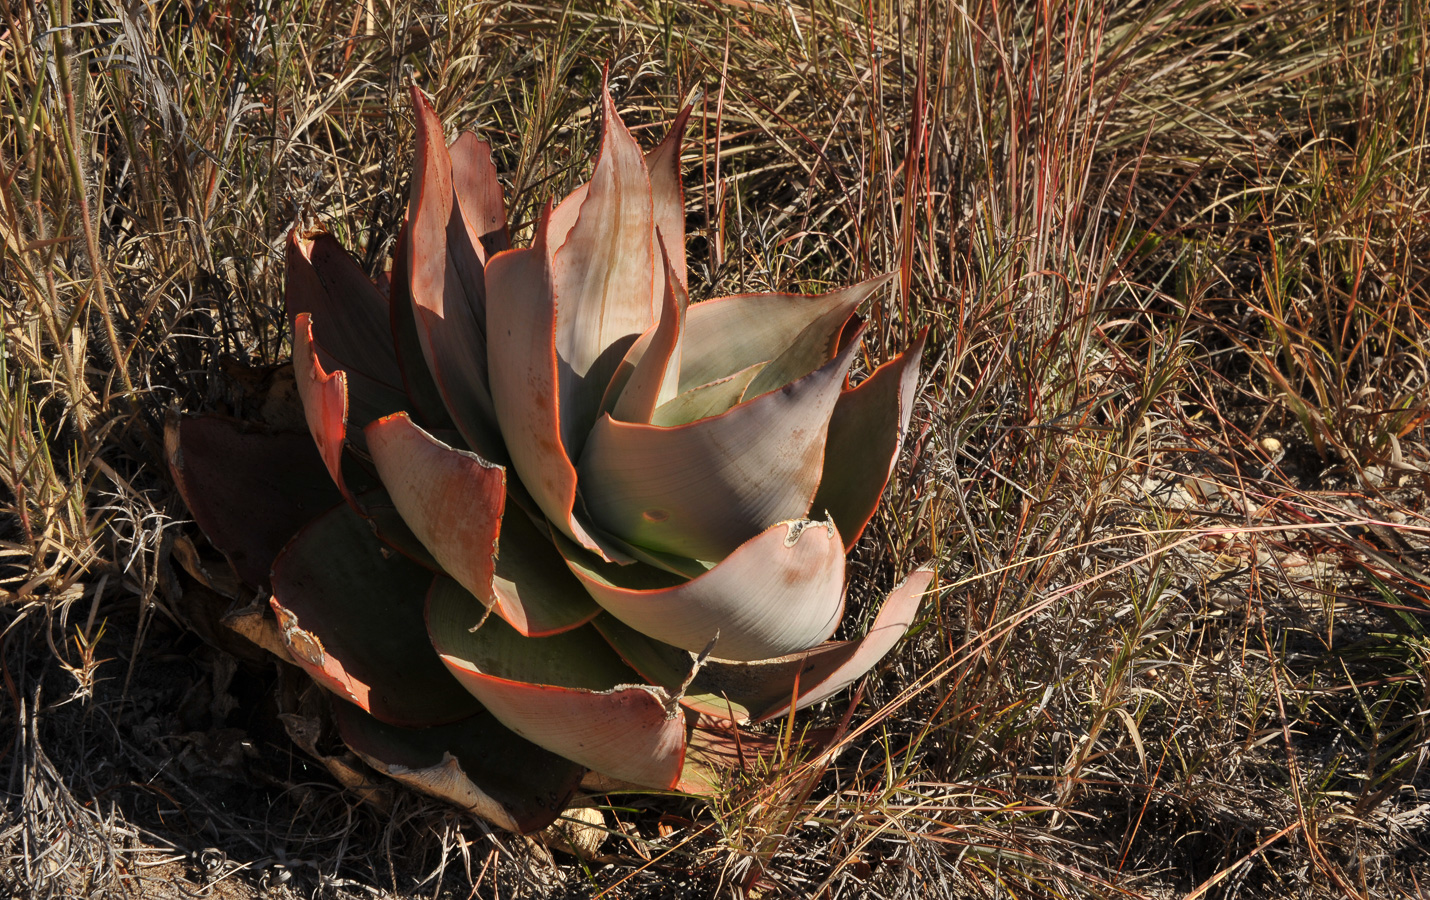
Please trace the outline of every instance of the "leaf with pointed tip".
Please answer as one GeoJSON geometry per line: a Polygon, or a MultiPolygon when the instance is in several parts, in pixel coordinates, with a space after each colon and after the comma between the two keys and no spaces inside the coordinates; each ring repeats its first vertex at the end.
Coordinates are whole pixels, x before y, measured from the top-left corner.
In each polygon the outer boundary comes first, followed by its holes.
{"type": "Polygon", "coordinates": [[[570,568],[603,609],[653,639],[693,652],[700,652],[713,645],[714,656],[736,660],[764,659],[806,649],[827,638],[837,626],[842,606],[844,559],[842,542],[832,524],[798,520],[775,525],[746,542],[704,574],[688,581],[644,566],[602,564],[565,542],[560,543],[570,568]]]}
{"type": "Polygon", "coordinates": [[[417,154],[411,190],[408,257],[410,289],[421,347],[449,414],[469,446],[493,462],[504,463],[507,457],[496,422],[488,383],[485,282],[480,251],[473,245],[454,194],[450,156],[444,143],[441,124],[429,103],[414,85],[412,91],[417,123],[417,154]]]}
{"type": "Polygon", "coordinates": [[[820,486],[810,509],[817,515],[830,514],[844,536],[846,550],[852,548],[873,514],[897,459],[911,417],[919,373],[919,363],[928,333],[925,329],[903,353],[883,365],[856,387],[841,394],[831,417],[820,486]]]}
{"type": "Polygon", "coordinates": [[[334,717],[344,743],[378,771],[415,788],[473,812],[504,829],[520,833],[534,832],[557,820],[578,787],[584,769],[525,740],[484,712],[454,723],[419,729],[404,728],[381,722],[350,703],[334,701],[334,717]]]}
{"type": "Polygon", "coordinates": [[[550,283],[548,247],[543,242],[550,216],[549,206],[536,230],[536,242],[530,248],[501,252],[487,263],[489,294],[488,323],[491,331],[492,393],[496,414],[517,475],[546,517],[562,532],[593,551],[599,546],[574,517],[577,473],[562,443],[554,330],[556,311],[550,283]]]}
{"type": "Polygon", "coordinates": [[[556,298],[555,346],[559,362],[562,439],[574,457],[597,411],[605,389],[621,358],[611,350],[620,342],[633,340],[659,321],[664,291],[655,294],[656,260],[651,186],[641,149],[617,115],[608,91],[602,86],[603,123],[600,153],[575,223],[561,244],[551,243],[551,288],[556,298]]]}
{"type": "Polygon", "coordinates": [[[309,434],[294,432],[274,432],[220,415],[175,418],[166,425],[165,440],[166,455],[174,482],[196,522],[213,545],[228,558],[238,576],[249,585],[266,589],[274,558],[295,532],[313,517],[342,501],[309,434]]]}
{"type": "Polygon", "coordinates": [[[857,347],[857,341],[821,369],[785,387],[739,405],[720,416],[670,428],[619,422],[605,415],[596,424],[578,466],[586,508],[596,524],[623,539],[654,550],[704,560],[720,560],[749,538],[780,522],[805,516],[817,488],[828,420],[857,347]]]}
{"type": "Polygon", "coordinates": [[[649,682],[674,694],[685,688],[680,704],[703,714],[740,722],[764,721],[787,712],[798,679],[800,709],[830,697],[863,675],[890,651],[912,623],[932,576],[931,569],[918,569],[887,596],[866,636],[852,641],[833,641],[782,657],[745,662],[714,658],[707,659],[692,676],[694,657],[691,653],[658,641],[605,614],[592,623],[630,666],[649,682]]]}
{"type": "Polygon", "coordinates": [[[853,641],[828,643],[804,652],[783,658],[749,663],[718,663],[705,667],[696,680],[700,690],[717,695],[739,696],[758,723],[787,713],[796,675],[799,681],[799,699],[796,708],[804,708],[832,696],[865,674],[896,645],[912,624],[934,573],[928,568],[922,568],[912,573],[888,595],[865,636],[853,641]]]}
{"type": "Polygon", "coordinates": [[[401,517],[444,570],[470,591],[491,604],[495,559],[505,500],[505,471],[472,452],[454,449],[416,426],[406,413],[398,413],[370,423],[365,430],[369,451],[379,476],[401,517]]]}
{"type": "MultiPolygon", "coordinates": [[[[689,290],[685,246],[685,208],[680,166],[680,148],[682,136],[693,107],[687,104],[677,115],[664,139],[646,155],[645,160],[649,175],[653,205],[653,222],[656,232],[656,246],[663,241],[669,258],[669,266],[682,289],[689,290]]],[[[664,289],[657,284],[662,293],[664,289]]]]}
{"type": "Polygon", "coordinates": [[[283,549],[272,566],[273,606],[290,654],[319,684],[388,723],[415,727],[452,722],[473,714],[479,707],[433,655],[423,619],[424,599],[433,574],[400,555],[385,553],[366,520],[346,505],[340,505],[308,523],[283,549]]]}
{"type": "Polygon", "coordinates": [[[451,580],[438,580],[428,598],[428,620],[432,642],[453,674],[507,727],[548,750],[612,777],[650,787],[669,789],[679,778],[685,749],[685,721],[663,690],[638,683],[638,676],[624,664],[594,629],[582,628],[543,638],[524,638],[498,617],[482,617],[482,609],[451,580]]]}
{"type": "Polygon", "coordinates": [[[664,299],[659,322],[641,338],[647,345],[622,388],[610,414],[618,420],[637,423],[649,423],[655,408],[675,397],[680,365],[680,340],[689,299],[671,267],[670,258],[662,245],[662,258],[664,299]]]}
{"type": "Polygon", "coordinates": [[[363,375],[394,390],[400,389],[402,383],[388,326],[389,312],[388,303],[357,263],[329,233],[318,233],[308,238],[300,237],[296,230],[290,232],[287,244],[285,283],[285,300],[291,325],[302,314],[311,314],[317,322],[316,333],[318,343],[329,356],[322,361],[325,369],[342,368],[363,375]]]}
{"type": "Polygon", "coordinates": [[[650,424],[666,427],[686,424],[701,419],[721,415],[742,401],[749,385],[767,363],[757,363],[722,379],[686,391],[658,407],[653,413],[650,424]]]}
{"type": "Polygon", "coordinates": [[[812,324],[822,320],[842,323],[864,301],[892,277],[886,275],[837,291],[821,295],[771,294],[734,295],[693,304],[688,311],[682,346],[682,366],[679,390],[683,392],[721,379],[755,364],[769,362],[781,356],[812,324]]]}
{"type": "Polygon", "coordinates": [[[490,145],[469,132],[464,132],[448,147],[451,160],[453,185],[459,206],[468,228],[481,250],[483,259],[510,248],[511,244],[507,226],[503,193],[491,155],[490,145]]]}
{"type": "MultiPolygon", "coordinates": [[[[789,383],[822,366],[845,346],[840,339],[854,315],[855,302],[850,302],[856,293],[813,320],[772,360],[764,367],[747,388],[745,399],[753,398],[789,383]]],[[[853,333],[857,335],[860,329],[855,324],[853,333]]],[[[884,282],[875,279],[876,286],[884,282]]]]}

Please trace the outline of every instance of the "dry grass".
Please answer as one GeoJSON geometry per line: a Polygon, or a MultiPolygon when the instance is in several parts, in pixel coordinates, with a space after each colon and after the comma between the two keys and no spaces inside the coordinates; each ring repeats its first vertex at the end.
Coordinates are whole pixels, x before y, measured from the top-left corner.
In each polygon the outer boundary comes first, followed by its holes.
{"type": "Polygon", "coordinates": [[[1120,4],[635,2],[544,5],[290,2],[121,4],[5,3],[0,28],[0,422],[3,703],[0,707],[0,884],[19,896],[446,896],[1417,897],[1430,885],[1430,505],[1430,178],[1430,23],[1423,5],[1286,0],[1244,5],[1175,0],[1120,4]],[[943,586],[918,628],[860,694],[779,726],[847,722],[834,763],[785,758],[707,806],[658,796],[612,796],[603,855],[585,862],[484,832],[478,823],[399,791],[364,805],[288,742],[272,701],[292,680],[236,641],[205,631],[215,600],[174,564],[197,537],[167,481],[158,442],[166,409],[246,408],[226,358],[257,365],[285,358],[280,240],[295,219],[322,218],[375,272],[389,253],[403,205],[412,131],[399,86],[410,68],[453,128],[474,127],[494,143],[518,224],[578,179],[594,135],[593,101],[607,60],[628,122],[655,126],[700,91],[686,163],[694,295],[825,285],[897,269],[899,287],[870,312],[869,366],[925,325],[933,329],[914,444],[851,570],[856,602],[933,557],[943,586]]]}

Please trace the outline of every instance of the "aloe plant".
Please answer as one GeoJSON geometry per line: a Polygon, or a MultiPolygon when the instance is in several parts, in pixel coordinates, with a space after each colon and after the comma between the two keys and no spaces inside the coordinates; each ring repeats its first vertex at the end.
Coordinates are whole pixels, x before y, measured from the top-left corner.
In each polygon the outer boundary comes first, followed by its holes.
{"type": "Polygon", "coordinates": [[[830,641],[843,612],[845,556],[873,514],[909,424],[924,337],[851,388],[848,378],[863,333],[856,309],[888,280],[882,277],[825,295],[745,294],[689,304],[678,149],[688,107],[658,146],[643,154],[603,89],[602,145],[589,182],[541,212],[531,247],[512,249],[500,186],[488,145],[467,133],[447,147],[436,112],[414,87],[417,147],[409,210],[389,278],[374,284],[329,233],[293,231],[287,250],[286,302],[293,330],[293,373],[316,455],[303,438],[212,415],[182,418],[170,432],[171,469],[197,522],[242,578],[268,592],[288,656],[334,696],[335,718],[347,746],[378,769],[469,807],[506,828],[529,832],[558,816],[588,769],[615,783],[691,791],[709,790],[718,747],[701,721],[757,722],[824,699],[865,673],[908,629],[932,573],[921,569],[888,596],[863,639],[830,641]]]}

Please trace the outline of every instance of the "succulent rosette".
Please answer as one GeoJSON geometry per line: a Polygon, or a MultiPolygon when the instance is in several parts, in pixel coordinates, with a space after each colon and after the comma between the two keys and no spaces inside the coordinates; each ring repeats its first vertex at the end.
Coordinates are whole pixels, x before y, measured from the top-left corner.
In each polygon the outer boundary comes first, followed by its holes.
{"type": "Polygon", "coordinates": [[[909,424],[924,337],[852,387],[848,375],[862,344],[858,308],[887,278],[822,295],[746,294],[688,303],[679,145],[688,107],[659,146],[644,154],[603,90],[602,145],[590,181],[541,213],[531,247],[511,248],[501,188],[488,145],[467,133],[448,146],[434,110],[416,89],[417,150],[408,216],[389,277],[374,283],[329,233],[293,233],[288,245],[286,300],[293,329],[294,376],[311,439],[210,415],[183,418],[171,432],[171,468],[197,522],[242,578],[268,592],[288,657],[335,697],[335,717],[345,743],[376,768],[467,806],[504,827],[529,832],[558,816],[588,769],[616,782],[659,789],[706,790],[713,782],[699,721],[758,722],[826,698],[863,674],[904,635],[932,574],[921,569],[888,595],[863,639],[830,641],[843,613],[845,556],[875,511],[909,424]]]}

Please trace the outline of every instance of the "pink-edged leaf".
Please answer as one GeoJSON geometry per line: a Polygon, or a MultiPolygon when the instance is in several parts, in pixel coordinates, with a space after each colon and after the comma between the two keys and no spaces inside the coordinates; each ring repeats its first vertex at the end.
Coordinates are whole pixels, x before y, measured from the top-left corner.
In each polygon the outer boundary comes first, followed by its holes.
{"type": "Polygon", "coordinates": [[[306,312],[316,320],[316,338],[328,357],[322,361],[326,369],[342,368],[360,374],[393,390],[399,389],[402,383],[388,327],[389,309],[387,301],[357,263],[330,234],[320,233],[302,238],[295,229],[289,233],[286,255],[285,298],[290,324],[306,312]]]}
{"type": "Polygon", "coordinates": [[[816,515],[830,514],[844,537],[846,549],[852,548],[875,511],[884,488],[892,472],[909,425],[918,382],[919,364],[928,333],[925,329],[903,353],[883,365],[856,387],[841,394],[831,417],[820,486],[810,507],[816,515]]]}
{"type": "Polygon", "coordinates": [[[492,582],[505,499],[505,471],[474,453],[452,448],[415,425],[406,413],[398,413],[370,423],[365,430],[369,451],[379,477],[401,517],[444,570],[471,592],[493,603],[492,582]]]}
{"type": "Polygon", "coordinates": [[[862,676],[891,650],[914,620],[921,601],[933,576],[929,569],[918,569],[888,595],[865,636],[853,641],[831,641],[808,650],[772,659],[745,662],[709,658],[696,670],[695,655],[642,634],[609,615],[599,616],[593,624],[626,662],[646,680],[675,694],[684,688],[678,702],[695,712],[739,722],[763,721],[787,712],[798,680],[800,709],[829,697],[862,676]]]}
{"type": "Polygon", "coordinates": [[[646,346],[622,387],[611,413],[618,420],[643,424],[649,423],[656,408],[675,398],[680,366],[680,340],[683,330],[688,298],[671,265],[670,258],[662,245],[662,257],[664,298],[659,322],[640,339],[646,346]]]}
{"type": "Polygon", "coordinates": [[[334,483],[349,501],[353,503],[353,496],[346,485],[343,474],[343,456],[348,408],[348,397],[345,370],[325,372],[312,337],[312,325],[309,313],[302,313],[294,321],[294,374],[305,415],[312,437],[327,470],[334,483]]]}
{"type": "Polygon", "coordinates": [[[491,349],[492,399],[511,461],[522,483],[546,517],[562,532],[593,551],[599,546],[574,517],[577,474],[562,440],[554,331],[556,314],[550,279],[548,248],[544,241],[550,209],[536,229],[536,242],[531,248],[501,252],[487,263],[489,294],[488,323],[493,339],[491,349]]]}
{"type": "Polygon", "coordinates": [[[295,532],[313,517],[343,501],[308,433],[275,432],[222,416],[176,417],[166,424],[165,440],[166,456],[175,485],[196,522],[212,544],[229,559],[239,577],[249,585],[267,589],[274,558],[295,532]]]}
{"type": "Polygon", "coordinates": [[[510,248],[511,242],[507,226],[503,193],[491,155],[490,145],[469,132],[464,132],[448,147],[451,160],[453,186],[459,206],[469,231],[481,249],[483,259],[510,248]]]}
{"type": "Polygon", "coordinates": [[[586,509],[598,526],[625,540],[650,549],[708,561],[722,559],[742,543],[779,522],[806,516],[818,485],[828,421],[857,347],[857,341],[820,369],[786,387],[741,404],[719,416],[671,428],[619,422],[605,415],[596,423],[578,466],[586,509]]]}
{"type": "Polygon", "coordinates": [[[411,297],[408,259],[411,246],[408,221],[403,222],[396,241],[390,284],[390,330],[404,389],[410,401],[409,408],[426,428],[455,429],[438,388],[427,365],[411,297]]]}
{"type": "Polygon", "coordinates": [[[579,765],[547,751],[518,736],[485,711],[451,724],[419,729],[402,728],[379,721],[352,704],[334,700],[333,715],[344,743],[378,771],[428,794],[468,810],[510,832],[532,833],[556,821],[574,795],[584,771],[579,765]]]}
{"type": "Polygon", "coordinates": [[[680,150],[682,137],[693,106],[687,105],[679,112],[663,141],[646,155],[645,160],[650,180],[653,208],[653,222],[656,232],[656,247],[663,241],[669,260],[669,266],[682,289],[689,290],[685,246],[685,208],[680,166],[680,150]]]}
{"type": "Polygon", "coordinates": [[[425,596],[433,574],[397,554],[386,553],[365,519],[344,504],[318,517],[298,532],[279,554],[272,569],[273,605],[290,656],[322,686],[388,723],[413,727],[453,722],[474,714],[479,708],[457,681],[453,680],[432,651],[423,618],[425,596]]]}
{"type": "Polygon", "coordinates": [[[828,638],[838,624],[843,605],[844,549],[833,524],[798,520],[775,525],[746,542],[704,574],[687,581],[649,567],[602,564],[565,543],[567,564],[601,607],[631,627],[659,641],[696,653],[709,648],[716,657],[735,660],[758,660],[806,649],[828,638]]]}
{"type": "Polygon", "coordinates": [[[502,464],[507,459],[496,422],[488,383],[485,280],[480,246],[473,244],[453,191],[451,161],[436,113],[414,85],[412,92],[417,124],[417,148],[409,211],[409,285],[422,351],[447,410],[466,442],[485,458],[502,464]]]}
{"type": "Polygon", "coordinates": [[[789,657],[740,665],[735,663],[709,666],[700,689],[712,694],[729,696],[742,695],[754,721],[764,721],[787,713],[796,675],[799,681],[799,699],[796,708],[804,708],[832,696],[865,674],[895,646],[912,624],[934,574],[930,568],[922,568],[912,573],[887,596],[868,632],[859,640],[830,643],[789,657]]]}
{"type": "MultiPolygon", "coordinates": [[[[887,275],[823,295],[769,294],[734,295],[693,304],[688,311],[683,342],[679,391],[683,392],[724,378],[750,366],[777,360],[797,343],[812,325],[821,322],[840,327],[864,300],[893,277],[887,275]]],[[[819,333],[817,329],[805,337],[811,338],[819,333]]]]}
{"type": "Polygon", "coordinates": [[[659,321],[663,290],[656,294],[656,263],[651,187],[643,153],[618,116],[604,84],[602,94],[603,122],[599,156],[575,223],[561,244],[551,241],[551,285],[556,299],[555,345],[558,358],[562,433],[563,442],[573,455],[578,454],[587,429],[594,419],[606,387],[629,343],[659,321]]]}
{"type": "Polygon", "coordinates": [[[654,788],[671,789],[680,776],[685,746],[685,719],[663,689],[638,684],[638,678],[591,627],[542,638],[524,638],[497,616],[483,617],[484,609],[450,580],[438,580],[429,596],[428,619],[432,642],[451,671],[487,709],[513,731],[548,750],[617,779],[654,788]]]}

